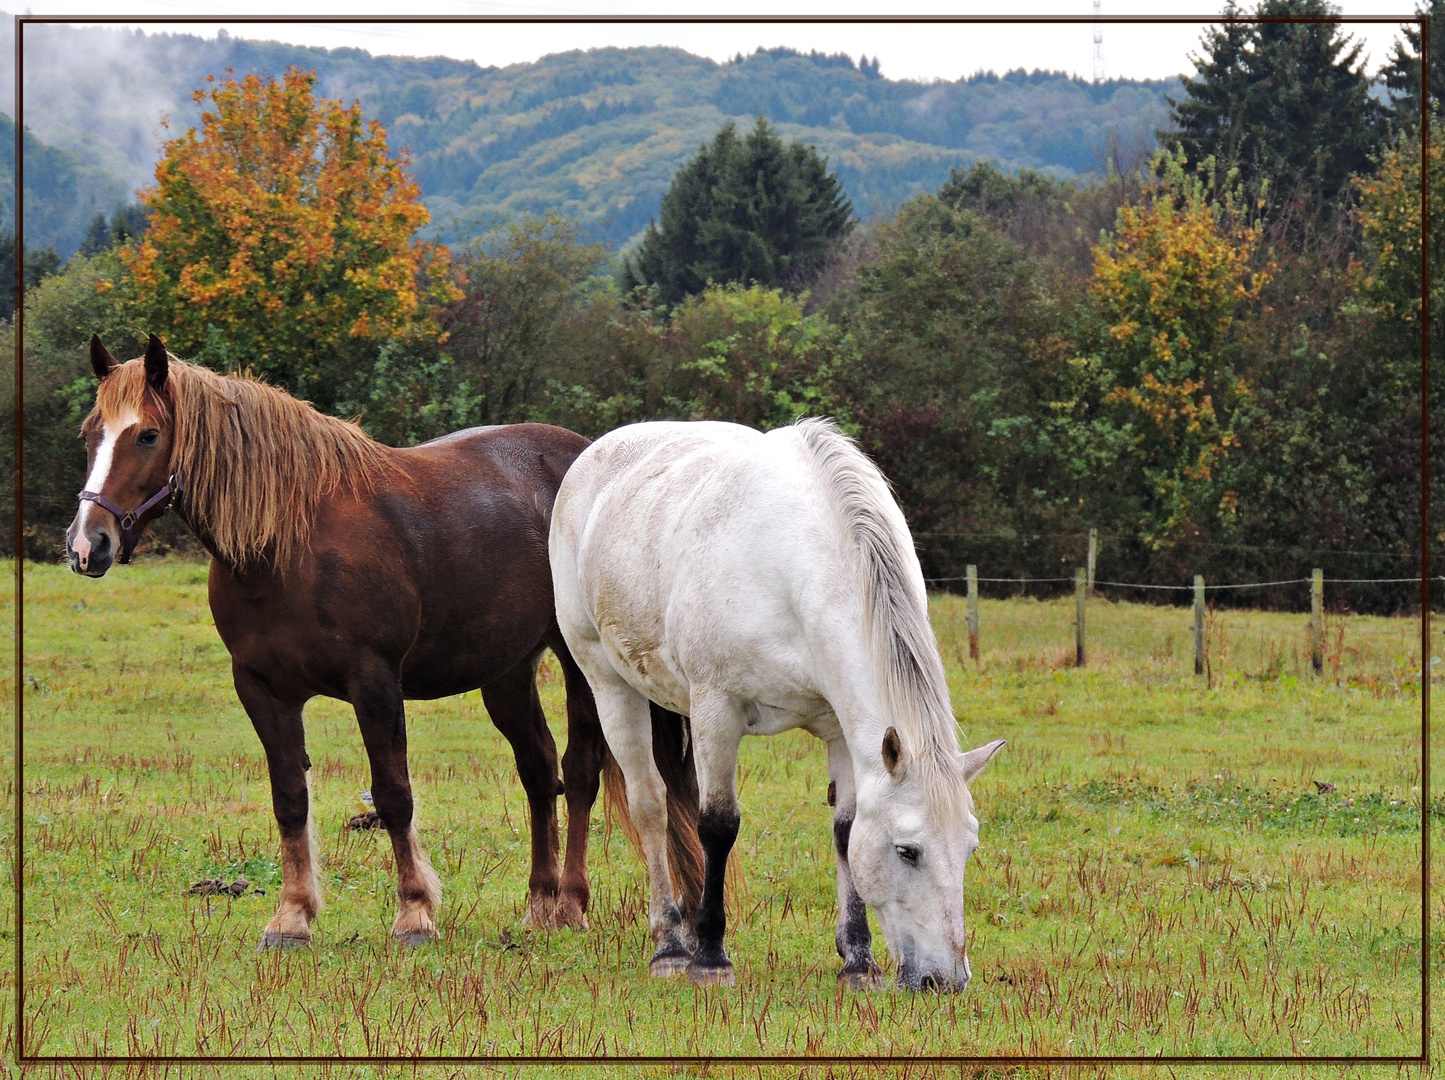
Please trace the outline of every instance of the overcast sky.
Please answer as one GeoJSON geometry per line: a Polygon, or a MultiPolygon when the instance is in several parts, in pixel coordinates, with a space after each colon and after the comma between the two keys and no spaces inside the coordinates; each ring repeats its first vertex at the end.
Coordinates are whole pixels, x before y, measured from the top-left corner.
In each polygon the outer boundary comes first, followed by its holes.
{"type": "MultiPolygon", "coordinates": [[[[217,21],[146,29],[213,36],[223,27],[232,35],[330,47],[353,46],[378,54],[421,56],[438,55],[473,60],[484,66],[529,62],[549,53],[603,46],[672,45],[718,60],[776,45],[881,58],[882,73],[892,79],[955,79],[987,68],[1001,73],[1014,68],[1063,70],[1091,79],[1094,68],[1094,25],[989,26],[985,25],[920,26],[835,24],[706,25],[486,24],[385,25],[360,20],[397,14],[450,16],[529,15],[563,18],[590,15],[631,15],[778,14],[779,5],[761,0],[736,0],[707,8],[644,0],[424,0],[406,5],[394,0],[307,0],[300,11],[294,0],[257,0],[246,5],[202,0],[127,0],[125,15],[195,18],[217,21]],[[227,22],[241,10],[253,15],[286,14],[357,18],[353,24],[227,22]]],[[[1159,78],[1193,71],[1188,55],[1198,50],[1203,25],[1105,25],[1101,26],[1106,77],[1159,78]]],[[[785,13],[810,16],[889,14],[1092,16],[1094,0],[910,0],[898,5],[840,0],[792,0],[785,13]]],[[[1104,15],[1166,15],[1208,18],[1220,5],[1182,0],[1101,0],[1104,15]]],[[[1401,27],[1395,24],[1348,26],[1348,32],[1364,41],[1371,72],[1385,62],[1401,27]]],[[[76,17],[110,15],[116,10],[113,0],[32,0],[28,13],[76,17]]],[[[1345,16],[1410,17],[1414,5],[1396,0],[1337,0],[1345,16]]]]}

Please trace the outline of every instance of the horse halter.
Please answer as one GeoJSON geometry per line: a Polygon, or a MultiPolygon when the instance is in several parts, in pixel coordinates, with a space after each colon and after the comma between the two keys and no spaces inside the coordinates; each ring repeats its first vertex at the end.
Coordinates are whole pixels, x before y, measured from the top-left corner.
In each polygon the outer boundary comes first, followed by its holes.
{"type": "Polygon", "coordinates": [[[109,498],[99,493],[83,490],[77,495],[80,501],[92,501],[113,514],[121,526],[121,550],[117,560],[120,565],[129,564],[135,545],[134,525],[142,516],[163,502],[162,513],[169,508],[171,499],[181,492],[181,486],[173,472],[165,485],[138,507],[129,511],[123,510],[109,498]]]}

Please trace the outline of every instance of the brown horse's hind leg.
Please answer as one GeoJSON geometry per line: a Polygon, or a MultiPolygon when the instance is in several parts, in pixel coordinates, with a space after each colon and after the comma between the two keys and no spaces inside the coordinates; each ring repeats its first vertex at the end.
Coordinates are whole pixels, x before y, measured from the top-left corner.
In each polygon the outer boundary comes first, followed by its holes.
{"type": "Polygon", "coordinates": [[[261,947],[309,946],[312,936],[309,926],[321,907],[314,836],[310,812],[309,769],[302,718],[303,703],[281,703],[264,683],[239,666],[233,666],[234,683],[239,697],[261,741],[266,754],[272,790],[273,808],[281,840],[283,885],[277,911],[264,930],[261,947]]]}
{"type": "Polygon", "coordinates": [[[587,855],[591,812],[598,793],[606,746],[590,687],[559,636],[553,647],[563,668],[567,695],[568,737],[562,763],[567,811],[567,843],[559,896],[553,925],[587,930],[586,912],[591,899],[587,855]]]}
{"type": "Polygon", "coordinates": [[[548,728],[535,683],[536,657],[520,664],[489,685],[482,687],[482,699],[494,724],[512,746],[519,777],[527,796],[530,812],[532,863],[525,925],[549,929],[554,923],[559,888],[556,801],[559,790],[558,765],[554,740],[548,728]]]}
{"type": "Polygon", "coordinates": [[[413,821],[413,800],[407,764],[404,706],[399,678],[379,665],[353,688],[352,700],[371,767],[373,805],[392,842],[398,870],[399,911],[391,935],[405,945],[422,945],[439,938],[434,919],[441,897],[440,883],[416,837],[413,821]]]}

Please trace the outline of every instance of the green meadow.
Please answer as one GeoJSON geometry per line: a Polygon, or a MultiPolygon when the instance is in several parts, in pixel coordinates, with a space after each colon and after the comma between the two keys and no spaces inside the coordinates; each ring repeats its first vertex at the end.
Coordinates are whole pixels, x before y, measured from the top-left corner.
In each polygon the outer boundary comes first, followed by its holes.
{"type": "MultiPolygon", "coordinates": [[[[1445,822],[1445,803],[1422,804],[1420,635],[1419,620],[1329,615],[1324,678],[1310,670],[1306,615],[1220,610],[1208,616],[1209,672],[1195,676],[1187,610],[1091,600],[1089,664],[1073,667],[1073,601],[983,600],[981,660],[969,660],[964,600],[939,594],[931,607],[966,747],[1003,737],[1007,745],[973,787],[983,844],[969,866],[965,891],[974,981],[963,995],[841,992],[836,985],[834,875],[824,750],[804,733],[745,741],[740,772],[743,819],[728,916],[735,989],[649,979],[645,869],[598,805],[592,824],[591,930],[538,933],[522,927],[528,859],[526,806],[507,748],[476,695],[409,705],[409,741],[420,836],[444,884],[439,944],[411,951],[390,942],[396,884],[385,834],[347,829],[370,779],[350,708],[319,698],[306,711],[326,901],[311,950],[256,952],[279,888],[279,854],[263,754],[231,687],[228,656],[210,623],[203,562],[145,557],[94,582],[51,565],[26,566],[24,613],[24,1052],[38,1055],[375,1056],[686,1055],[1414,1055],[1421,1045],[1421,812],[1445,822]],[[188,895],[192,883],[214,877],[251,883],[239,898],[188,895]]],[[[958,1065],[651,1066],[651,1072],[784,1076],[961,1075],[958,1065]]],[[[62,1075],[292,1075],[301,1067],[54,1067],[62,1075]]],[[[315,1075],[477,1075],[499,1067],[313,1065],[315,1075]]],[[[542,695],[560,747],[565,738],[561,679],[549,656],[542,695]]],[[[602,1075],[597,1067],[511,1066],[504,1075],[602,1075]]],[[[1274,1076],[1280,1065],[1232,1065],[1231,1076],[1274,1076]]],[[[1134,1066],[1109,1073],[1164,1075],[1157,1067],[1134,1066]]],[[[14,944],[8,907],[0,938],[14,944]]]]}

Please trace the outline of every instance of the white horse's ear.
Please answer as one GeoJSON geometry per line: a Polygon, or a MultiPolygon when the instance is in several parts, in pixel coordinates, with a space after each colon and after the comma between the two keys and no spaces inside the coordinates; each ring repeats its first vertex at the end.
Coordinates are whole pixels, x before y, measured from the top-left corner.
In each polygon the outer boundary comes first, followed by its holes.
{"type": "Polygon", "coordinates": [[[901,741],[895,728],[891,726],[886,731],[883,739],[881,752],[884,765],[886,769],[895,782],[901,781],[906,770],[906,766],[901,741]]]}
{"type": "Polygon", "coordinates": [[[964,754],[964,781],[970,783],[980,773],[995,753],[1007,742],[1003,739],[999,739],[985,745],[969,751],[964,754]]]}

